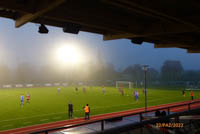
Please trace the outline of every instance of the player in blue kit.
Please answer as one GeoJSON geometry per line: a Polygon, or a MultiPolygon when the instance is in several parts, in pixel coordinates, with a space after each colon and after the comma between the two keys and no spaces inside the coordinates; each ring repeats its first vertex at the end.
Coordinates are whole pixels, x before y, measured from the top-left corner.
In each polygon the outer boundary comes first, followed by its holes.
{"type": "Polygon", "coordinates": [[[21,108],[23,106],[24,98],[24,96],[22,94],[20,97],[21,104],[21,108]]]}

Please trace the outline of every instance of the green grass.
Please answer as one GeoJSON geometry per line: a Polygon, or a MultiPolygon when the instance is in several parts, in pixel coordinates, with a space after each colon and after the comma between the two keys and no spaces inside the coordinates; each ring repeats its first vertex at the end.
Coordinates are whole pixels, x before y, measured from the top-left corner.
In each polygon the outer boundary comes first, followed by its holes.
{"type": "MultiPolygon", "coordinates": [[[[39,124],[61,120],[65,120],[68,119],[67,114],[67,106],[70,100],[73,102],[74,108],[74,116],[78,118],[84,116],[83,106],[88,103],[91,109],[91,115],[114,112],[118,111],[144,107],[144,95],[141,89],[139,89],[139,100],[137,103],[132,95],[133,89],[125,89],[125,96],[121,96],[117,89],[113,87],[106,87],[106,93],[107,94],[103,95],[101,87],[86,87],[86,93],[82,93],[82,89],[79,88],[78,92],[74,91],[74,87],[61,87],[61,92],[59,95],[57,92],[57,87],[44,87],[42,88],[33,88],[11,89],[0,89],[0,130],[3,130],[15,128],[22,127],[30,125],[39,124]],[[23,107],[20,107],[20,94],[26,96],[27,92],[31,95],[30,100],[30,104],[26,103],[26,99],[23,107]]],[[[186,91],[186,97],[182,97],[181,90],[175,89],[169,89],[165,88],[163,89],[148,89],[148,95],[147,99],[148,106],[163,104],[180,101],[190,100],[189,91],[186,91]]],[[[195,98],[200,98],[200,94],[199,91],[195,91],[195,98]]]]}

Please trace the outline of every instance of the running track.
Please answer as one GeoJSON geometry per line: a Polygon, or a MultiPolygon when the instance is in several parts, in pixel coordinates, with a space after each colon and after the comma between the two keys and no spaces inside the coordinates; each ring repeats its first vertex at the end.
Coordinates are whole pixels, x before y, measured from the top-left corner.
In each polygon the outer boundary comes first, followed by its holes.
{"type": "MultiPolygon", "coordinates": [[[[0,131],[0,134],[24,134],[36,131],[53,128],[76,124],[83,123],[87,122],[96,121],[109,118],[120,116],[123,116],[132,114],[145,111],[144,110],[144,108],[139,108],[135,109],[118,112],[116,112],[104,114],[92,116],[90,120],[88,121],[86,121],[82,118],[68,120],[60,121],[49,123],[37,125],[30,126],[22,128],[13,129],[4,131],[0,131]]],[[[196,101],[200,101],[200,99],[195,99],[197,100],[191,101],[177,102],[173,103],[160,105],[148,107],[148,110],[154,110],[159,108],[163,108],[167,106],[172,106],[176,105],[183,104],[196,101]]],[[[173,112],[178,112],[183,111],[188,109],[188,105],[184,105],[186,106],[182,106],[171,108],[170,111],[173,112]]],[[[200,108],[200,102],[191,105],[191,109],[200,108]]]]}

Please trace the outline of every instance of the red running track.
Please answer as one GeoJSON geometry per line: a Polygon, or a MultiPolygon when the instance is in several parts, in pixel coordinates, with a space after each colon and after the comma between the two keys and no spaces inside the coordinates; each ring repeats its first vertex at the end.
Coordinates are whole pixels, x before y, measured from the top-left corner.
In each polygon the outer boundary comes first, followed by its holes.
{"type": "MultiPolygon", "coordinates": [[[[139,108],[135,109],[118,112],[109,113],[105,114],[97,115],[91,117],[90,120],[84,120],[84,118],[82,118],[67,120],[54,122],[43,124],[30,126],[22,128],[13,129],[4,131],[0,131],[0,134],[24,134],[32,132],[37,131],[43,130],[50,129],[58,127],[62,127],[63,126],[76,124],[83,123],[91,122],[100,120],[105,119],[106,119],[119,116],[124,116],[140,112],[144,112],[145,109],[143,108],[139,108]]],[[[160,108],[164,108],[169,106],[173,106],[177,105],[184,104],[191,102],[200,101],[200,99],[195,99],[197,100],[189,101],[178,102],[166,104],[154,106],[149,106],[147,110],[154,110],[160,108]]],[[[173,112],[178,112],[183,111],[188,109],[188,105],[184,105],[186,106],[180,106],[172,108],[170,108],[170,111],[173,112]]],[[[195,103],[197,104],[191,104],[191,109],[199,108],[200,107],[200,103],[195,103]]]]}

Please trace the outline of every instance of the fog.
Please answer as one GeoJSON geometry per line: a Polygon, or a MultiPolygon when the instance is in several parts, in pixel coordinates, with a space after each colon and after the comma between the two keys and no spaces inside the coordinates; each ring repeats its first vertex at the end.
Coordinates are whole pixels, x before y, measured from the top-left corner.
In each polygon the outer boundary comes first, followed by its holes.
{"type": "MultiPolygon", "coordinates": [[[[2,83],[16,82],[14,83],[20,82],[59,81],[63,81],[71,79],[75,79],[86,80],[98,79],[97,75],[98,71],[104,68],[104,72],[110,70],[118,72],[122,72],[129,66],[137,64],[143,65],[146,64],[160,72],[163,63],[167,60],[176,60],[180,62],[185,70],[200,70],[200,62],[198,62],[200,54],[189,54],[183,49],[174,48],[154,49],[153,44],[145,43],[141,45],[132,44],[129,40],[124,39],[111,41],[103,41],[101,35],[83,32],[81,32],[77,35],[63,33],[61,28],[49,27],[49,34],[44,35],[37,33],[38,25],[30,23],[27,24],[18,29],[14,28],[14,22],[10,20],[1,18],[0,25],[0,73],[2,83]],[[76,46],[79,50],[77,54],[81,54],[82,59],[81,63],[76,64],[72,63],[64,64],[56,58],[55,51],[61,45],[69,45],[76,46]]],[[[119,74],[113,74],[113,77],[119,74]]]]}

